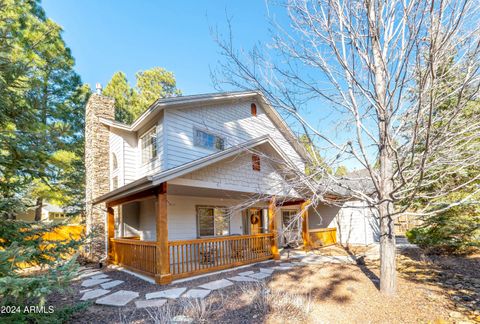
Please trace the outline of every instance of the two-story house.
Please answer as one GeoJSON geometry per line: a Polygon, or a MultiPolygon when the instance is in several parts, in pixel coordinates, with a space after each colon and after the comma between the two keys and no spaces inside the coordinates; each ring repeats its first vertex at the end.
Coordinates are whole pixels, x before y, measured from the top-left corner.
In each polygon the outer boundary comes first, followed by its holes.
{"type": "Polygon", "coordinates": [[[114,121],[114,101],[99,94],[92,95],[86,107],[86,148],[85,155],[87,186],[87,231],[98,230],[97,241],[91,246],[92,251],[100,254],[105,251],[109,261],[155,278],[158,283],[165,284],[175,279],[279,257],[279,245],[288,240],[288,233],[301,233],[306,244],[310,239],[309,228],[318,228],[316,235],[338,236],[335,232],[340,214],[358,215],[358,211],[340,212],[338,208],[325,206],[308,207],[308,184],[300,186],[294,181],[295,173],[305,173],[306,152],[285,122],[258,91],[248,91],[186,96],[158,99],[130,126],[114,121]]]}

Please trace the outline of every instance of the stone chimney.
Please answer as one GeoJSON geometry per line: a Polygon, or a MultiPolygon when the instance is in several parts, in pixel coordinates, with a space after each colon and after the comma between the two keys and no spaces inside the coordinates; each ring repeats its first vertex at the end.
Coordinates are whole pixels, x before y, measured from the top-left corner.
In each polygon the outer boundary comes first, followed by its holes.
{"type": "Polygon", "coordinates": [[[86,105],[85,112],[85,161],[86,183],[86,218],[87,234],[92,234],[91,243],[87,247],[87,251],[88,257],[94,261],[100,261],[106,258],[106,228],[105,224],[106,220],[106,208],[105,204],[92,205],[92,201],[104,194],[110,192],[109,173],[110,162],[109,155],[109,128],[98,121],[100,117],[113,119],[115,111],[114,106],[114,99],[104,96],[99,93],[97,84],[97,92],[91,95],[86,105]]]}

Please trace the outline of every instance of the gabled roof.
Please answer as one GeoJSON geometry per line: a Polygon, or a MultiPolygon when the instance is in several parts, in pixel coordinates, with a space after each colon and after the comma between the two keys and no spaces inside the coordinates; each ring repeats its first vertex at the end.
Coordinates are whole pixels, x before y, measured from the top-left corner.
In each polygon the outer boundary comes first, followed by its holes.
{"type": "Polygon", "coordinates": [[[269,135],[265,135],[241,144],[198,159],[182,165],[164,171],[153,175],[144,177],[110,192],[97,198],[93,202],[93,204],[112,201],[121,198],[146,190],[153,188],[163,183],[182,176],[233,156],[263,144],[267,144],[276,151],[291,168],[298,168],[283,152],[273,139],[269,135]]]}
{"type": "Polygon", "coordinates": [[[308,156],[303,146],[298,140],[290,128],[279,114],[268,102],[263,94],[259,91],[235,91],[231,92],[213,93],[194,95],[173,97],[158,99],[146,110],[130,125],[125,124],[117,121],[105,118],[100,118],[101,122],[111,127],[128,131],[136,132],[164,109],[189,107],[193,105],[203,105],[209,103],[217,104],[235,101],[237,100],[256,99],[261,103],[267,115],[274,123],[290,144],[303,159],[307,160],[308,156]]]}

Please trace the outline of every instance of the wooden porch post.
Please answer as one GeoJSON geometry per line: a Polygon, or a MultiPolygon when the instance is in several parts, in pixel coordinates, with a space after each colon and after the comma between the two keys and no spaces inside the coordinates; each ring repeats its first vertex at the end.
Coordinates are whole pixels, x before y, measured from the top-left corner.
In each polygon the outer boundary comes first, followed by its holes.
{"type": "Polygon", "coordinates": [[[165,285],[172,282],[172,276],[170,272],[169,247],[168,246],[168,231],[167,208],[167,183],[163,183],[160,187],[157,193],[156,230],[156,271],[155,280],[157,284],[165,285]]]}
{"type": "Polygon", "coordinates": [[[113,207],[109,206],[107,206],[107,263],[108,263],[115,260],[112,259],[114,259],[112,245],[111,239],[115,238],[114,237],[114,222],[115,224],[114,217],[114,211],[113,207]]]}
{"type": "Polygon", "coordinates": [[[307,207],[309,203],[309,201],[305,201],[301,206],[302,214],[302,236],[304,249],[308,249],[310,246],[309,226],[308,223],[308,211],[307,207]]]}
{"type": "Polygon", "coordinates": [[[272,196],[270,200],[268,211],[269,223],[269,232],[274,234],[271,243],[271,249],[273,256],[274,260],[279,260],[280,258],[278,246],[278,234],[276,228],[276,197],[272,196]]]}

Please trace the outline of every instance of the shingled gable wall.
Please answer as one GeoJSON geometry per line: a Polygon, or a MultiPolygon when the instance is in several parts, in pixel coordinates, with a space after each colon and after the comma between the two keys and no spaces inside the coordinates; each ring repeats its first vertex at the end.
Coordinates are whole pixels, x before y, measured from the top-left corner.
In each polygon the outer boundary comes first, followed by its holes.
{"type": "Polygon", "coordinates": [[[85,158],[86,180],[86,217],[87,233],[93,233],[92,241],[88,248],[88,257],[95,261],[100,261],[106,257],[105,250],[106,246],[105,241],[106,233],[105,222],[106,206],[103,204],[93,206],[92,201],[96,198],[110,191],[109,176],[109,168],[110,164],[109,155],[109,128],[98,121],[100,117],[113,119],[115,111],[114,106],[114,99],[98,94],[92,94],[87,102],[85,114],[85,158]]]}

